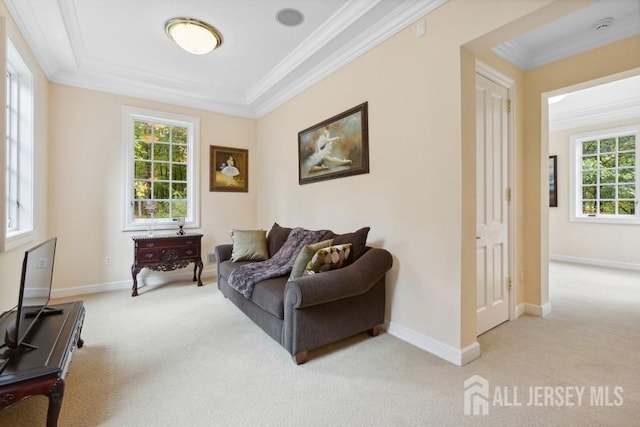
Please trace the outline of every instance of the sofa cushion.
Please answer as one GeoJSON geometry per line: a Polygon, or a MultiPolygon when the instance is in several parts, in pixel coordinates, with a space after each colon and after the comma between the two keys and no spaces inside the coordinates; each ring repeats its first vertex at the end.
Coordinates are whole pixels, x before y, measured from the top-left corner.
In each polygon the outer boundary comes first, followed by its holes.
{"type": "Polygon", "coordinates": [[[304,246],[299,252],[295,261],[290,275],[288,280],[294,280],[302,276],[306,266],[311,259],[318,250],[331,246],[333,240],[329,239],[312,244],[304,246]]]}
{"type": "Polygon", "coordinates": [[[235,262],[242,261],[260,261],[268,259],[269,255],[267,245],[266,234],[266,230],[232,230],[233,247],[231,260],[235,262]]]}
{"type": "Polygon", "coordinates": [[[356,260],[364,253],[368,234],[370,227],[363,227],[356,231],[351,233],[329,236],[324,238],[333,238],[333,245],[352,243],[351,254],[346,264],[351,264],[356,260]]]}
{"type": "Polygon", "coordinates": [[[273,257],[273,256],[283,245],[286,241],[289,235],[292,230],[292,228],[281,227],[278,223],[274,223],[267,236],[267,242],[269,257],[273,257]]]}
{"type": "Polygon", "coordinates": [[[251,297],[252,301],[261,308],[275,316],[281,319],[284,319],[284,291],[287,280],[287,276],[282,276],[276,278],[268,279],[256,284],[251,297]]]}
{"type": "Polygon", "coordinates": [[[351,252],[352,245],[350,242],[342,245],[336,245],[320,249],[313,256],[304,269],[303,275],[309,275],[341,268],[347,261],[351,252]]]}

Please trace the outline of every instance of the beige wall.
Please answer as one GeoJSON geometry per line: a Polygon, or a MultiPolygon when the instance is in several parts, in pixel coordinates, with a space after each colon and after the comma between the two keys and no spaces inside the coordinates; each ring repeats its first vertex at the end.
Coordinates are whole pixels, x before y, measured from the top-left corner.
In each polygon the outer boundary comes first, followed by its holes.
{"type": "MultiPolygon", "coordinates": [[[[6,31],[33,74],[34,79],[35,95],[34,115],[35,119],[34,150],[35,154],[34,175],[34,242],[38,242],[48,237],[47,222],[47,200],[48,158],[47,115],[48,83],[36,59],[19,33],[4,4],[0,1],[0,15],[6,17],[6,31]]],[[[32,246],[31,243],[0,253],[0,313],[14,306],[17,302],[22,262],[25,249],[32,246]]],[[[4,153],[4,144],[0,144],[2,150],[4,153]]],[[[4,204],[3,206],[2,214],[4,217],[4,204]]]]}
{"type": "Polygon", "coordinates": [[[427,36],[416,39],[415,29],[411,26],[260,120],[258,125],[260,190],[258,194],[258,225],[267,226],[274,220],[284,225],[300,225],[312,228],[326,227],[342,232],[366,225],[372,226],[369,241],[372,245],[385,247],[393,254],[395,263],[388,279],[387,318],[395,325],[412,331],[420,342],[458,350],[475,342],[475,303],[474,274],[462,268],[470,251],[461,249],[464,241],[467,248],[474,246],[475,204],[468,189],[463,187],[462,136],[462,88],[460,47],[466,43],[548,2],[457,1],[452,0],[427,16],[427,36]],[[370,174],[299,186],[297,180],[297,132],[364,101],[369,103],[370,174]]]}
{"type": "MultiPolygon", "coordinates": [[[[56,84],[51,84],[49,101],[50,127],[49,229],[59,237],[54,290],[117,282],[131,282],[132,244],[131,236],[142,232],[123,232],[124,180],[125,176],[122,119],[124,105],[198,117],[200,121],[200,153],[201,227],[198,231],[204,233],[202,253],[212,253],[215,244],[231,242],[227,232],[231,228],[251,228],[255,226],[257,181],[253,179],[256,160],[256,124],[253,120],[151,102],[56,84]],[[218,145],[249,149],[249,193],[231,193],[209,192],[209,145],[218,145]],[[112,256],[112,265],[105,265],[105,256],[112,256]]],[[[162,275],[143,270],[141,276],[162,275]]],[[[205,259],[205,271],[210,268],[205,259]]]]}
{"type": "Polygon", "coordinates": [[[558,208],[549,208],[549,253],[551,257],[560,257],[560,259],[574,259],[581,262],[598,262],[611,265],[626,266],[630,268],[640,268],[640,253],[637,249],[637,243],[640,239],[640,229],[637,225],[582,223],[570,221],[570,176],[572,172],[570,163],[571,153],[571,135],[638,124],[640,118],[618,121],[549,133],[549,155],[557,155],[558,191],[558,208]]]}

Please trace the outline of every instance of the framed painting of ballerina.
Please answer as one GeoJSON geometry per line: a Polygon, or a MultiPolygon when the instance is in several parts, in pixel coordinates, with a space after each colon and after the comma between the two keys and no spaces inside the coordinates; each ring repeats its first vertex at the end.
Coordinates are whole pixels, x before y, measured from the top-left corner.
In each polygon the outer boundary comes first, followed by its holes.
{"type": "Polygon", "coordinates": [[[209,191],[232,192],[248,192],[248,150],[228,147],[214,146],[210,146],[210,186],[209,191]]]}
{"type": "Polygon", "coordinates": [[[368,106],[366,102],[303,130],[298,133],[299,175],[299,185],[325,180],[369,173],[368,132],[368,106]]]}

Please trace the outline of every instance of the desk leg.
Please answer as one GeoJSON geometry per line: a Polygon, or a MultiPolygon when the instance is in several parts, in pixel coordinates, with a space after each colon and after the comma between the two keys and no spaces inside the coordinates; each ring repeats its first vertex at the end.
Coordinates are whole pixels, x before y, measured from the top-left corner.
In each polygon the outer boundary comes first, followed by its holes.
{"type": "Polygon", "coordinates": [[[197,281],[197,286],[202,286],[201,276],[203,269],[203,264],[202,260],[198,260],[200,261],[194,261],[195,266],[194,267],[194,274],[193,281],[197,281]]]}
{"type": "Polygon", "coordinates": [[[57,427],[57,422],[61,408],[65,385],[63,379],[58,378],[49,392],[48,396],[49,400],[49,405],[47,415],[47,427],[57,427]]]}
{"type": "Polygon", "coordinates": [[[138,287],[137,280],[137,276],[141,269],[140,267],[136,267],[135,263],[131,268],[133,280],[132,294],[131,296],[133,297],[138,296],[138,292],[137,287],[138,287]]]}

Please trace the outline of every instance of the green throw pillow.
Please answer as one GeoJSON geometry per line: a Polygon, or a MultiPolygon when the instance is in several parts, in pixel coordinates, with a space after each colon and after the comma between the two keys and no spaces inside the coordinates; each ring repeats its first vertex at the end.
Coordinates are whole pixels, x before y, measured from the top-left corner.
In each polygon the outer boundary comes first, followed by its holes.
{"type": "Polygon", "coordinates": [[[303,275],[310,275],[331,270],[337,269],[343,266],[351,253],[352,244],[350,243],[339,245],[335,245],[318,250],[307,264],[303,273],[303,275]]]}
{"type": "Polygon", "coordinates": [[[323,241],[309,245],[305,245],[299,252],[295,261],[290,275],[289,280],[294,280],[302,276],[306,266],[311,259],[318,250],[331,246],[332,242],[332,239],[323,241]]]}
{"type": "Polygon", "coordinates": [[[265,230],[233,230],[232,234],[233,244],[232,254],[231,258],[233,262],[244,261],[262,261],[269,258],[265,230]]]}

